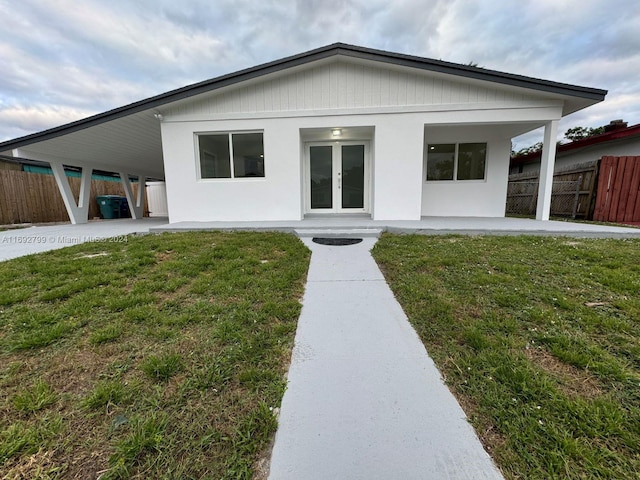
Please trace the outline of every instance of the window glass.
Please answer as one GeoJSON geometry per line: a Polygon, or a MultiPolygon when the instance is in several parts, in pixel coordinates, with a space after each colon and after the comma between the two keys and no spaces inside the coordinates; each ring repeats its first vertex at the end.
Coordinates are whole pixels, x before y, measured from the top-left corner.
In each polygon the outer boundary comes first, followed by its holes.
{"type": "Polygon", "coordinates": [[[201,178],[231,178],[230,158],[228,134],[216,134],[212,135],[198,135],[201,178]]]}
{"type": "Polygon", "coordinates": [[[264,162],[263,133],[234,133],[206,134],[198,135],[198,143],[201,178],[231,178],[264,177],[264,162]],[[233,164],[230,162],[233,155],[233,164]]]}
{"type": "Polygon", "coordinates": [[[465,144],[460,144],[458,150],[457,180],[473,180],[484,179],[485,172],[486,150],[486,143],[467,143],[465,144]]]}
{"type": "Polygon", "coordinates": [[[263,133],[234,133],[232,136],[233,147],[234,177],[238,178],[245,177],[264,177],[264,164],[263,133]]]}
{"type": "Polygon", "coordinates": [[[455,144],[441,144],[437,145],[427,145],[427,180],[453,180],[454,165],[455,157],[455,144]]]}

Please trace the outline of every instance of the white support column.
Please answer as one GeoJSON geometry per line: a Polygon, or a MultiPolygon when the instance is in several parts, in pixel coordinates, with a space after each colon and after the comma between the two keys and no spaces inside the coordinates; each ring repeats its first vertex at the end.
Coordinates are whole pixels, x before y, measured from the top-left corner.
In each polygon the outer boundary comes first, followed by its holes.
{"type": "Polygon", "coordinates": [[[82,167],[81,187],[78,204],[76,202],[62,163],[49,161],[54,175],[54,176],[72,224],[80,224],[88,222],[88,215],[92,172],[92,168],[88,167],[82,167]]]}
{"type": "Polygon", "coordinates": [[[134,199],[134,193],[128,173],[119,172],[119,173],[131,213],[133,219],[139,219],[143,218],[144,210],[144,201],[145,195],[146,177],[143,175],[138,175],[138,191],[134,199]]]}
{"type": "Polygon", "coordinates": [[[545,124],[543,146],[541,158],[541,165],[539,181],[537,206],[536,215],[536,220],[548,221],[550,216],[551,200],[553,181],[553,177],[555,161],[558,124],[558,120],[553,120],[545,124]]]}
{"type": "Polygon", "coordinates": [[[79,192],[78,207],[80,209],[86,209],[86,214],[88,217],[88,211],[90,200],[91,184],[93,168],[86,167],[82,167],[81,187],[79,192]]]}

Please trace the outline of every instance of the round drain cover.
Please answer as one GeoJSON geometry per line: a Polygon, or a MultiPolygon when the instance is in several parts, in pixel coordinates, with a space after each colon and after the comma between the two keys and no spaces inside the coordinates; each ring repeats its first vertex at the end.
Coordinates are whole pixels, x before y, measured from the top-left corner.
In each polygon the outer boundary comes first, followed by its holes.
{"type": "Polygon", "coordinates": [[[329,238],[315,237],[311,239],[314,242],[322,245],[337,246],[344,246],[356,244],[362,242],[363,238],[329,238]]]}

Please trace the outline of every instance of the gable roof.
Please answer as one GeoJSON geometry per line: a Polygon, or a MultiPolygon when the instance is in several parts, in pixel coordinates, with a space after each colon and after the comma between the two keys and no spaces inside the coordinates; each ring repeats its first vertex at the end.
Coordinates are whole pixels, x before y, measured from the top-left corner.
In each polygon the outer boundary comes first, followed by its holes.
{"type": "MultiPolygon", "coordinates": [[[[173,102],[301,65],[339,55],[356,59],[368,60],[444,74],[524,88],[587,100],[586,105],[604,100],[607,91],[599,89],[561,83],[448,62],[340,43],[335,43],[326,46],[218,77],[177,89],[143,100],[61,126],[0,143],[0,152],[51,139],[134,114],[154,109],[173,102]]],[[[574,111],[585,106],[576,106],[574,111]]]]}
{"type": "MultiPolygon", "coordinates": [[[[565,153],[593,146],[605,145],[610,142],[633,138],[637,136],[640,141],[640,123],[629,127],[617,129],[597,135],[595,135],[564,144],[557,145],[556,155],[561,155],[565,153]]],[[[541,151],[538,151],[512,157],[510,165],[517,165],[537,162],[541,160],[541,151]]]]}

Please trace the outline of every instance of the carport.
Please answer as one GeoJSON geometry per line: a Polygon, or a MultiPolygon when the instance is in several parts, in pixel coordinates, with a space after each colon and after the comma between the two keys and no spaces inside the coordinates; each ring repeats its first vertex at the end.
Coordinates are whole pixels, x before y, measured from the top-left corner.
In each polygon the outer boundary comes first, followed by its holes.
{"type": "Polygon", "coordinates": [[[93,171],[100,170],[119,174],[133,219],[139,219],[143,217],[145,182],[147,178],[162,179],[164,174],[160,125],[153,109],[140,103],[117,109],[82,120],[0,144],[0,155],[5,158],[45,162],[50,165],[72,224],[87,223],[90,197],[90,184],[93,171]],[[82,172],[79,199],[75,199],[64,170],[66,166],[79,168],[82,172]],[[135,178],[139,181],[139,187],[135,196],[131,181],[135,178]]]}

